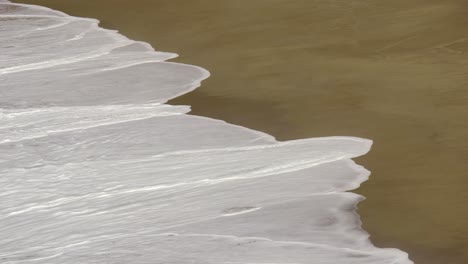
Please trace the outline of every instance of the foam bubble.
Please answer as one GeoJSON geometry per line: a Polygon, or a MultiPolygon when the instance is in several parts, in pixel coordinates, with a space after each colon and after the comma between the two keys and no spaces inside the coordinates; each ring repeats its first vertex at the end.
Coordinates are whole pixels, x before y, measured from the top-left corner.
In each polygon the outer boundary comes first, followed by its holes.
{"type": "Polygon", "coordinates": [[[367,153],[372,141],[351,137],[316,138],[279,142],[269,135],[209,118],[186,115],[188,107],[163,104],[168,100],[195,89],[210,73],[196,66],[168,62],[175,54],[156,51],[148,44],[130,40],[116,32],[99,28],[97,20],[73,17],[44,7],[10,3],[0,0],[0,176],[0,258],[3,263],[179,263],[259,263],[410,264],[407,254],[395,249],[378,249],[371,244],[355,210],[361,196],[345,192],[356,188],[369,177],[369,172],[349,159],[367,153]]]}

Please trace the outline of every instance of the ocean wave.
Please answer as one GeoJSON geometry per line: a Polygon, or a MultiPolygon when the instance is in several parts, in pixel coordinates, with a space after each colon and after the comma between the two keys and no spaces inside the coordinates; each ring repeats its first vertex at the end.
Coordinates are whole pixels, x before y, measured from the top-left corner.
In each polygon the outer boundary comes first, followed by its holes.
{"type": "Polygon", "coordinates": [[[370,174],[350,159],[369,152],[371,140],[351,137],[325,137],[278,142],[270,135],[213,119],[188,115],[189,106],[167,106],[166,101],[197,88],[210,73],[199,67],[166,61],[177,54],[155,51],[149,44],[128,39],[117,32],[100,28],[97,20],[69,16],[61,12],[38,6],[11,3],[0,0],[0,249],[0,263],[15,263],[187,263],[342,264],[410,264],[407,254],[396,249],[381,249],[373,246],[356,213],[356,204],[364,198],[348,191],[358,187],[370,174]]]}

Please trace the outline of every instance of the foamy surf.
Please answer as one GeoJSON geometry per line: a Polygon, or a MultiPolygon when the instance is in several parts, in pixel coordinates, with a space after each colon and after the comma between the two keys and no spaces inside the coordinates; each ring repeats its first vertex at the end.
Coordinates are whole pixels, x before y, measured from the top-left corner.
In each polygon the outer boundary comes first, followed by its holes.
{"type": "Polygon", "coordinates": [[[380,249],[372,245],[355,211],[361,196],[346,191],[356,188],[369,177],[369,172],[349,159],[365,154],[371,146],[371,141],[352,137],[316,138],[279,142],[269,135],[212,119],[187,115],[188,107],[163,104],[168,100],[195,89],[209,75],[206,69],[167,61],[176,54],[155,51],[148,44],[127,39],[116,32],[99,28],[96,20],[73,17],[44,7],[10,3],[0,0],[0,223],[0,263],[178,263],[183,263],[344,264],[410,264],[407,254],[396,249],[380,249]]]}

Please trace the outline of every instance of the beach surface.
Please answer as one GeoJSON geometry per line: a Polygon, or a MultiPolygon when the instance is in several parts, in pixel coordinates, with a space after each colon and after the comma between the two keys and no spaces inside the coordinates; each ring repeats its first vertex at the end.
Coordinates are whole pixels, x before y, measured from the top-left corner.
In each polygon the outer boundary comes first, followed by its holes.
{"type": "Polygon", "coordinates": [[[118,30],[129,38],[149,42],[158,50],[174,52],[182,56],[175,61],[198,65],[209,70],[212,75],[198,90],[169,102],[193,106],[191,114],[212,117],[269,133],[281,140],[333,135],[362,137],[374,140],[372,152],[357,160],[372,172],[371,179],[356,191],[368,198],[359,204],[359,213],[376,246],[398,248],[407,252],[416,263],[427,264],[445,263],[464,264],[468,262],[467,188],[468,154],[468,33],[467,2],[459,0],[433,1],[412,0],[384,2],[368,1],[292,1],[277,0],[229,1],[209,0],[187,1],[178,0],[90,1],[30,0],[20,2],[47,6],[77,16],[91,17],[101,20],[101,26],[118,30]]]}

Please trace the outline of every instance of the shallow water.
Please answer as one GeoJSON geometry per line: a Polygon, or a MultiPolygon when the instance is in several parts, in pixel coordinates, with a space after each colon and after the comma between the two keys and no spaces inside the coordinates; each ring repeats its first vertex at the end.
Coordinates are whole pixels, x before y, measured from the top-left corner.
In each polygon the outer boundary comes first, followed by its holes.
{"type": "Polygon", "coordinates": [[[23,2],[45,5],[79,16],[93,17],[101,20],[103,26],[117,29],[131,38],[150,42],[158,49],[182,54],[178,61],[199,65],[211,71],[212,75],[199,89],[172,102],[191,105],[193,114],[213,117],[267,132],[282,140],[317,136],[348,135],[374,139],[373,151],[358,161],[372,171],[371,179],[357,191],[369,198],[359,205],[365,229],[371,233],[372,239],[378,246],[395,247],[407,251],[416,263],[468,263],[468,213],[467,168],[468,148],[467,131],[468,73],[466,1],[394,1],[386,3],[371,1],[309,1],[259,0],[246,2],[206,0],[198,1],[159,1],[155,0],[123,1],[82,1],[43,0],[23,2]]]}
{"type": "Polygon", "coordinates": [[[406,253],[396,249],[375,248],[363,228],[355,207],[364,197],[347,191],[354,190],[369,177],[370,172],[350,160],[368,152],[373,141],[355,137],[320,137],[279,142],[270,135],[215,119],[187,114],[189,107],[168,105],[166,101],[196,89],[210,74],[200,67],[166,61],[177,55],[154,50],[148,43],[131,40],[115,31],[100,28],[96,19],[74,17],[41,6],[6,3],[1,0],[0,5],[0,95],[0,213],[0,260],[6,264],[30,262],[47,264],[80,263],[260,263],[412,264],[406,253]]]}

